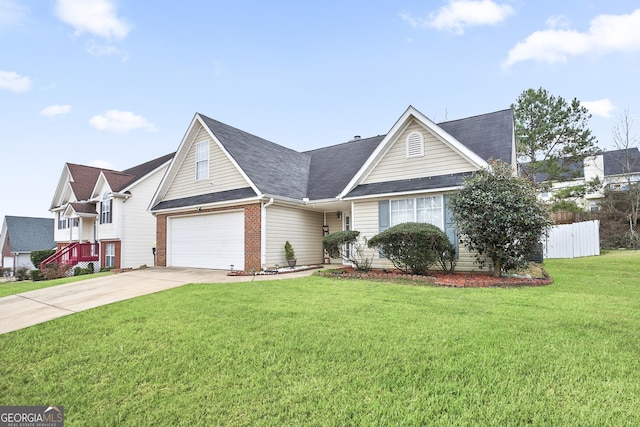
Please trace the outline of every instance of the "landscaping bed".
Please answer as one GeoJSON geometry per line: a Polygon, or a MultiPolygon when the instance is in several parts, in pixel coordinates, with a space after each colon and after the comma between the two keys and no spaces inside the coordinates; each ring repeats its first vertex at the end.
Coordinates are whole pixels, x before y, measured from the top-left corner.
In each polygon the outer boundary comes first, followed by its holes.
{"type": "Polygon", "coordinates": [[[525,270],[519,271],[500,277],[495,277],[488,273],[472,272],[458,272],[447,274],[440,271],[430,271],[428,275],[414,275],[404,273],[398,270],[382,269],[375,269],[369,272],[360,272],[350,267],[346,267],[334,270],[325,270],[315,273],[320,276],[347,279],[381,280],[394,282],[399,281],[409,281],[415,284],[427,284],[450,287],[496,287],[541,286],[552,284],[553,280],[542,267],[536,264],[532,264],[525,270]]]}

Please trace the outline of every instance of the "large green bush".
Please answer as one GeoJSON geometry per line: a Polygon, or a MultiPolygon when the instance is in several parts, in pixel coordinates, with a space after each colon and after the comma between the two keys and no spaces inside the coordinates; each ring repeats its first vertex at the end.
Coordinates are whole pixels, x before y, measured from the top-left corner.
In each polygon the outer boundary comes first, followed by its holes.
{"type": "Polygon", "coordinates": [[[47,249],[43,250],[36,250],[31,252],[30,254],[30,258],[33,264],[36,268],[39,268],[41,262],[43,261],[55,253],[55,249],[47,249]]]}
{"type": "Polygon", "coordinates": [[[393,264],[397,268],[404,272],[415,274],[426,274],[433,264],[439,263],[445,271],[453,271],[454,265],[455,249],[444,232],[434,225],[423,223],[407,222],[392,227],[371,238],[368,242],[369,247],[379,249],[393,264]]]}

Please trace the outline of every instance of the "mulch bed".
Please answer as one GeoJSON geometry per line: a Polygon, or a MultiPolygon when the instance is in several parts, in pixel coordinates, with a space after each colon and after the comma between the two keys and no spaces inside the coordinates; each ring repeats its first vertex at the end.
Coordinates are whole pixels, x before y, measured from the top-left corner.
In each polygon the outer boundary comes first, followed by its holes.
{"type": "Polygon", "coordinates": [[[542,268],[539,277],[530,278],[506,276],[500,277],[494,277],[490,274],[486,273],[459,273],[446,274],[438,271],[430,272],[428,276],[405,274],[397,270],[374,270],[366,273],[362,272],[358,272],[351,268],[342,268],[332,271],[322,271],[315,273],[318,275],[343,279],[358,279],[379,280],[393,282],[399,282],[417,285],[432,285],[450,287],[471,287],[475,288],[488,287],[508,287],[541,286],[552,284],[553,280],[542,268]]]}

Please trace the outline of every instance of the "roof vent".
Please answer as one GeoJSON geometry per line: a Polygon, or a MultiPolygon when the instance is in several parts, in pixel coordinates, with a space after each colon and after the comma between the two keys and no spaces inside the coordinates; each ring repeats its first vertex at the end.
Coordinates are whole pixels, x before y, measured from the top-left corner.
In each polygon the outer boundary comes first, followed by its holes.
{"type": "Polygon", "coordinates": [[[360,140],[361,138],[361,136],[359,135],[355,135],[353,138],[353,140],[360,140]]]}

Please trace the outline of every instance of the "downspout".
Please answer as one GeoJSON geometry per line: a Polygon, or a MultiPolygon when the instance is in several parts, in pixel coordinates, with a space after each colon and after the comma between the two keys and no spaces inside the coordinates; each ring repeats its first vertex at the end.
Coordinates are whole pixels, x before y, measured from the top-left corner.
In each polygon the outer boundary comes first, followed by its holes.
{"type": "Polygon", "coordinates": [[[274,199],[272,196],[267,203],[262,205],[261,214],[261,265],[264,269],[266,266],[266,245],[267,241],[266,236],[266,209],[274,203],[274,199]]]}

